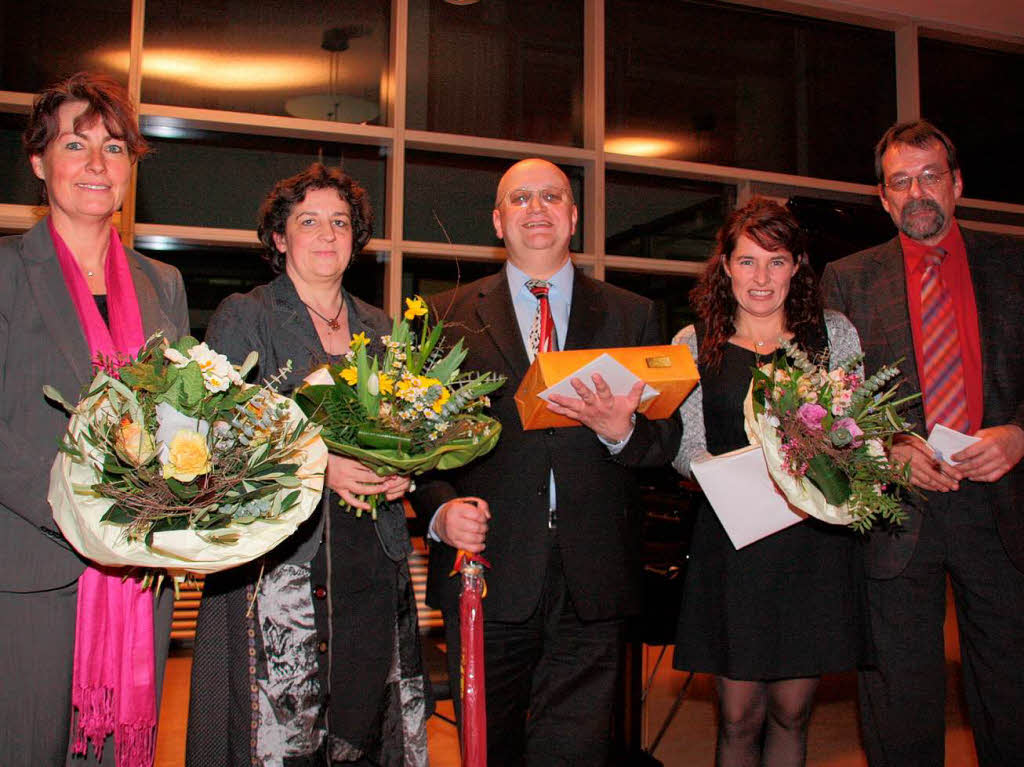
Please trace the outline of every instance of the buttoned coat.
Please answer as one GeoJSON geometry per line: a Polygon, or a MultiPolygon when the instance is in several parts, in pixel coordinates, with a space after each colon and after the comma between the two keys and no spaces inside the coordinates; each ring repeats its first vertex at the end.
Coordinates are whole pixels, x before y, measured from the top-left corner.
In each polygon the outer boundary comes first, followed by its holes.
{"type": "MultiPolygon", "coordinates": [[[[1013,423],[1024,428],[1024,347],[1019,322],[1024,309],[1024,239],[962,228],[977,307],[982,352],[983,414],[982,428],[1013,423]]],[[[907,382],[906,391],[921,391],[909,314],[903,253],[898,237],[878,246],[855,254],[826,266],[821,284],[827,306],[843,312],[858,329],[865,354],[865,370],[869,375],[885,364],[897,362],[907,382]]],[[[978,483],[991,507],[1001,541],[1012,563],[1024,572],[1024,462],[1020,462],[996,483],[978,483]]],[[[875,532],[867,540],[867,573],[874,578],[891,578],[900,574],[908,563],[916,545],[922,513],[927,513],[927,495],[910,497],[905,504],[909,515],[902,529],[893,533],[875,532]]],[[[916,431],[924,435],[925,419],[920,399],[906,412],[916,431]]]]}
{"type": "MultiPolygon", "coordinates": [[[[549,474],[555,471],[558,521],[557,535],[568,589],[579,617],[584,620],[608,619],[633,613],[637,607],[639,570],[630,523],[630,505],[634,467],[666,465],[677,452],[682,425],[676,416],[653,422],[638,414],[633,435],[619,455],[613,457],[592,431],[582,426],[524,431],[513,398],[530,363],[516,318],[505,270],[431,299],[431,317],[445,319],[445,335],[452,344],[461,336],[468,351],[463,370],[491,371],[508,377],[504,386],[492,395],[490,412],[502,422],[502,434],[494,451],[458,470],[439,472],[413,496],[417,512],[428,519],[442,503],[456,496],[480,496],[488,502],[492,516],[483,555],[491,562],[485,610],[487,620],[524,621],[540,601],[548,557],[549,474]]],[[[569,321],[564,350],[664,344],[651,300],[590,278],[577,269],[574,278],[569,321]]],[[[428,583],[428,603],[443,609],[456,608],[459,579],[450,577],[456,551],[437,541],[431,544],[428,583]]]]}

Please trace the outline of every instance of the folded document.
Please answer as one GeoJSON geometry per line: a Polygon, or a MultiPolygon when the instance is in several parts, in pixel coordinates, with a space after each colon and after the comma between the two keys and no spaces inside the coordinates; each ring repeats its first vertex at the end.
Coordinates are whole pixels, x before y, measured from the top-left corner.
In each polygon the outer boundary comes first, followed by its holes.
{"type": "Polygon", "coordinates": [[[750,446],[690,464],[691,470],[712,506],[735,548],[741,548],[802,521],[807,515],[789,505],[770,477],[761,446],[750,446]]]}

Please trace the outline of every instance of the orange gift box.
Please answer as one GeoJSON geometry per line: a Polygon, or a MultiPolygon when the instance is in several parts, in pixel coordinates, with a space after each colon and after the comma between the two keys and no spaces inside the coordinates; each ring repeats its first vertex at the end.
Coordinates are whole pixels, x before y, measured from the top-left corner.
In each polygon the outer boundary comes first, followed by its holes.
{"type": "MultiPolygon", "coordinates": [[[[681,403],[699,381],[699,374],[688,347],[683,344],[654,346],[575,350],[539,353],[524,377],[514,397],[524,430],[554,427],[580,426],[579,421],[551,412],[539,394],[589,363],[599,356],[606,353],[656,390],[658,395],[641,402],[638,410],[649,419],[665,418],[675,413],[681,403]]],[[[585,384],[592,387],[592,381],[586,379],[585,384]]]]}

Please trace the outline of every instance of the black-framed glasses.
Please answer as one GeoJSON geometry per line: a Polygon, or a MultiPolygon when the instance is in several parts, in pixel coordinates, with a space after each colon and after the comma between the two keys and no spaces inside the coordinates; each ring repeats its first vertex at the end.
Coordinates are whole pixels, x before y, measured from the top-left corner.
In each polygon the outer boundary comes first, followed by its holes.
{"type": "Polygon", "coordinates": [[[915,178],[922,189],[926,189],[935,187],[941,183],[944,177],[952,172],[951,170],[939,171],[928,170],[916,176],[902,175],[896,176],[883,183],[887,189],[896,192],[905,192],[909,190],[915,178]]]}

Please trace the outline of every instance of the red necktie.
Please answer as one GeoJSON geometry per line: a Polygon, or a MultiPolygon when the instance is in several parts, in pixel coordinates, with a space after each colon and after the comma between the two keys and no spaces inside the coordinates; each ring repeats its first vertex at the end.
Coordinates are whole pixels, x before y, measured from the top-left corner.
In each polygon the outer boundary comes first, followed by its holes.
{"type": "Polygon", "coordinates": [[[957,323],[952,300],[941,277],[940,267],[947,252],[935,247],[925,255],[925,268],[921,282],[922,336],[923,374],[921,378],[927,426],[929,431],[938,423],[965,433],[969,427],[965,382],[957,323]]]}
{"type": "Polygon", "coordinates": [[[549,295],[550,283],[546,281],[530,279],[526,284],[528,288],[538,299],[538,307],[529,334],[531,358],[538,352],[557,351],[556,332],[550,308],[549,295]]]}

